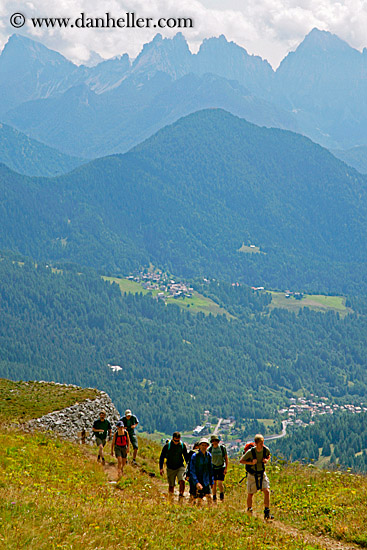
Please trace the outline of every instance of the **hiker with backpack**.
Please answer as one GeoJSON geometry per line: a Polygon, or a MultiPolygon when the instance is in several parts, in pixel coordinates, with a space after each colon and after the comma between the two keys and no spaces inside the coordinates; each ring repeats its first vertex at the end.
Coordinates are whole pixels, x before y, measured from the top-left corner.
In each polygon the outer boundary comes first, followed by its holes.
{"type": "Polygon", "coordinates": [[[270,513],[270,483],[265,471],[265,467],[270,459],[270,451],[264,444],[264,438],[261,434],[257,434],[254,439],[254,443],[250,443],[246,444],[243,455],[240,460],[240,463],[246,465],[247,477],[247,490],[248,494],[247,499],[247,512],[252,514],[253,496],[259,490],[264,493],[264,519],[273,519],[273,517],[270,513]]]}
{"type": "Polygon", "coordinates": [[[224,486],[223,484],[225,476],[227,472],[228,464],[228,457],[227,453],[226,448],[223,444],[220,444],[220,439],[218,435],[213,434],[210,439],[211,444],[208,450],[212,457],[212,462],[214,479],[213,492],[213,501],[217,501],[217,484],[219,489],[219,494],[220,500],[224,500],[224,486]]]}
{"type": "Polygon", "coordinates": [[[167,478],[169,487],[169,495],[173,497],[175,483],[177,478],[179,485],[179,498],[183,498],[185,487],[185,473],[186,469],[184,463],[188,463],[188,453],[186,445],[181,440],[181,434],[178,432],[174,432],[171,440],[166,443],[162,449],[159,461],[160,474],[163,476],[164,472],[164,460],[166,459],[167,478]]]}
{"type": "Polygon", "coordinates": [[[98,448],[98,455],[97,459],[98,463],[101,459],[103,465],[105,464],[105,460],[103,454],[103,449],[106,444],[107,438],[107,433],[111,439],[111,430],[112,430],[110,422],[106,418],[106,413],[103,409],[100,413],[100,418],[96,420],[93,424],[92,430],[95,436],[96,440],[96,444],[98,448]]]}
{"type": "Polygon", "coordinates": [[[129,434],[122,421],[118,421],[116,425],[117,429],[114,434],[111,446],[111,456],[115,455],[118,461],[118,466],[117,464],[118,472],[119,479],[123,473],[123,469],[126,464],[127,456],[129,452],[130,442],[129,434]]]}
{"type": "Polygon", "coordinates": [[[129,436],[133,449],[133,458],[132,462],[135,466],[136,462],[136,458],[138,450],[138,442],[137,437],[135,433],[135,428],[138,426],[139,422],[138,418],[134,414],[133,416],[130,409],[126,409],[124,416],[120,419],[123,423],[128,432],[129,436]]]}
{"type": "Polygon", "coordinates": [[[211,501],[211,489],[213,486],[214,480],[211,454],[207,451],[210,445],[208,439],[202,438],[199,442],[199,451],[192,456],[190,463],[190,477],[196,488],[196,498],[202,499],[206,496],[211,501]]]}

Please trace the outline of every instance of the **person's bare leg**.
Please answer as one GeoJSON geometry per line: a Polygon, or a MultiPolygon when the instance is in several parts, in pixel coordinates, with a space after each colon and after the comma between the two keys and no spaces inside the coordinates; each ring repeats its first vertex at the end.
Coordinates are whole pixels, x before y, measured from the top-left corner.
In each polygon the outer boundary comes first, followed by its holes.
{"type": "Polygon", "coordinates": [[[264,497],[264,506],[265,508],[269,508],[270,506],[270,493],[269,489],[263,489],[264,497]]]}
{"type": "Polygon", "coordinates": [[[122,474],[122,468],[123,470],[122,461],[123,460],[121,456],[119,456],[117,457],[118,463],[117,467],[118,471],[118,478],[120,478],[122,474]]]}

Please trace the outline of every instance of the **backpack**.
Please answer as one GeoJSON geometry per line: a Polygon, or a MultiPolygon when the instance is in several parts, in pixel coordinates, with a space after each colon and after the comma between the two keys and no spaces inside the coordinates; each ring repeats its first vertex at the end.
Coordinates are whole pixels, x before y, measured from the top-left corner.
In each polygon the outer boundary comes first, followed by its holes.
{"type": "Polygon", "coordinates": [[[118,432],[116,433],[115,446],[120,447],[126,447],[127,445],[127,436],[126,431],[124,434],[120,435],[119,436],[118,432]],[[120,443],[118,443],[118,439],[120,438],[120,443]]]}
{"type": "MultiPolygon", "coordinates": [[[[171,439],[168,443],[168,447],[167,452],[169,452],[171,447],[171,439]]],[[[180,443],[182,449],[183,451],[184,445],[182,441],[181,440],[180,443]]]]}
{"type": "MultiPolygon", "coordinates": [[[[251,465],[246,464],[245,466],[247,474],[249,473],[255,477],[256,484],[257,490],[261,490],[262,486],[263,478],[265,470],[265,466],[266,465],[262,464],[263,467],[261,471],[258,471],[251,465]]],[[[247,442],[244,448],[244,455],[251,449],[252,458],[255,459],[257,458],[256,451],[256,444],[253,442],[247,442]]],[[[263,451],[263,458],[268,458],[270,454],[269,450],[264,444],[263,451]]]]}
{"type": "MultiPolygon", "coordinates": [[[[223,461],[225,461],[226,451],[226,449],[224,445],[220,444],[219,445],[220,449],[221,449],[223,461]]],[[[211,444],[209,448],[208,449],[208,453],[209,451],[212,455],[212,445],[211,444]]]]}

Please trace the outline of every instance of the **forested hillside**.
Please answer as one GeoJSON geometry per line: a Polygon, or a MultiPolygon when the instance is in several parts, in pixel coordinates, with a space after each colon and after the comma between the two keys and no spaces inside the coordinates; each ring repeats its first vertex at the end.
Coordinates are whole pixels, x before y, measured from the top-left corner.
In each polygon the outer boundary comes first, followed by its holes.
{"type": "Polygon", "coordinates": [[[339,465],[343,468],[351,468],[355,471],[367,473],[367,413],[355,414],[344,412],[315,418],[315,425],[305,427],[288,427],[289,435],[271,444],[273,454],[284,457],[290,460],[297,460],[306,462],[313,461],[332,467],[339,465]]]}
{"type": "MultiPolygon", "coordinates": [[[[230,321],[225,317],[190,313],[174,305],[165,306],[148,295],[122,295],[117,285],[108,283],[92,272],[84,270],[80,273],[68,271],[54,272],[49,268],[26,261],[20,264],[4,254],[0,266],[0,376],[16,379],[44,379],[95,387],[108,391],[121,412],[128,406],[135,409],[145,430],[159,429],[169,432],[176,428],[191,428],[199,421],[204,410],[208,409],[216,416],[234,416],[239,419],[276,417],[276,410],[295,392],[318,392],[340,402],[346,400],[359,402],[366,391],[365,368],[367,333],[367,314],[349,315],[342,319],[334,313],[321,314],[304,309],[297,315],[279,309],[268,313],[266,300],[251,290],[241,292],[247,298],[237,306],[237,318],[230,321]],[[121,366],[123,370],[113,373],[108,364],[121,366]]],[[[230,305],[234,298],[226,285],[222,298],[230,305]]]]}
{"type": "Polygon", "coordinates": [[[127,154],[99,159],[63,177],[52,179],[23,178],[3,167],[0,171],[0,187],[3,199],[0,204],[1,225],[0,246],[43,260],[68,260],[96,268],[106,275],[124,274],[150,262],[175,274],[190,277],[207,275],[231,282],[238,280],[251,285],[325,293],[359,294],[367,290],[367,179],[306,138],[290,132],[256,127],[221,110],[206,110],[191,115],[166,128],[127,154]],[[250,254],[240,251],[243,243],[256,245],[261,253],[250,254]]]}
{"type": "Polygon", "coordinates": [[[52,176],[66,173],[85,162],[84,160],[63,154],[56,150],[30,138],[21,132],[4,124],[0,124],[0,161],[13,170],[21,174],[25,174],[31,176],[52,176]]]}

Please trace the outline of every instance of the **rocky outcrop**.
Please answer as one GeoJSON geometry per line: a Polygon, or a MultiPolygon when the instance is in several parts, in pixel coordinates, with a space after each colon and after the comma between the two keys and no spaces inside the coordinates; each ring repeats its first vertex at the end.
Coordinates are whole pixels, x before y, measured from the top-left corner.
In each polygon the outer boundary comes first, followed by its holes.
{"type": "Polygon", "coordinates": [[[106,410],[107,418],[113,427],[120,417],[119,413],[112,402],[107,393],[101,391],[95,400],[87,399],[82,402],[58,411],[53,412],[28,422],[25,427],[31,431],[38,430],[53,431],[63,438],[72,441],[81,441],[81,433],[83,429],[86,431],[86,443],[93,443],[94,439],[92,430],[93,422],[99,418],[99,414],[101,410],[106,410]]]}

